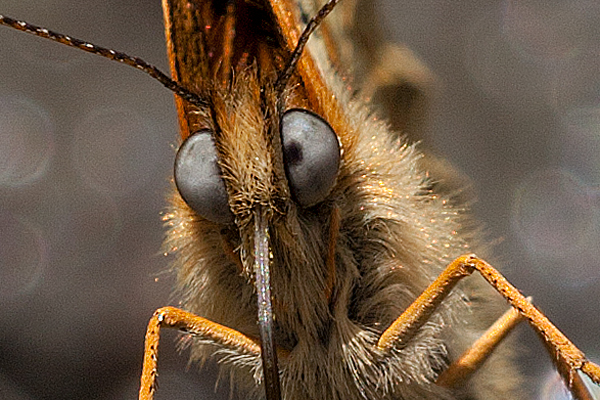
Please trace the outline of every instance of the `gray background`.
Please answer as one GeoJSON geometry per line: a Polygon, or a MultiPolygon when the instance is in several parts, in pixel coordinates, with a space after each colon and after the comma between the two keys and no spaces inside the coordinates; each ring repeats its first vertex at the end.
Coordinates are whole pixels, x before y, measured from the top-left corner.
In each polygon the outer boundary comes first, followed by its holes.
{"type": "MultiPolygon", "coordinates": [[[[4,399],[135,399],[140,371],[145,325],[154,308],[177,301],[169,297],[172,278],[165,272],[167,261],[160,253],[162,233],[160,215],[169,181],[177,130],[172,94],[136,70],[3,28],[0,32],[0,321],[0,397],[4,399]]],[[[440,79],[440,93],[434,106],[428,143],[471,177],[478,200],[473,206],[474,214],[485,224],[503,272],[541,307],[559,327],[597,362],[600,358],[599,222],[600,136],[600,4],[594,1],[386,1],[378,4],[386,33],[414,49],[440,79]]],[[[0,12],[140,57],[167,70],[160,1],[3,0],[0,12]]],[[[188,369],[186,356],[177,356],[174,333],[167,333],[161,344],[159,399],[211,399],[216,378],[212,366],[200,375],[194,367],[188,369]]],[[[565,398],[541,346],[527,329],[520,329],[528,353],[523,355],[523,367],[530,370],[532,399],[565,398]]],[[[227,399],[226,381],[220,395],[227,399]]]]}

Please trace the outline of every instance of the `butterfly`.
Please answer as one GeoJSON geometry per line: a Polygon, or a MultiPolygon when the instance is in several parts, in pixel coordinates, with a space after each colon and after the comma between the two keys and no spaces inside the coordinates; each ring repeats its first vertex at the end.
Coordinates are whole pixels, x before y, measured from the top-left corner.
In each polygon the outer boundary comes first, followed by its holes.
{"type": "MultiPolygon", "coordinates": [[[[352,134],[347,134],[344,139],[340,137],[341,146],[338,144],[342,151],[338,175],[335,176],[333,188],[330,187],[328,193],[325,189],[327,202],[321,196],[324,192],[319,193],[317,203],[313,204],[314,200],[310,191],[315,183],[318,187],[321,183],[313,177],[309,180],[308,188],[299,189],[299,188],[288,184],[288,194],[284,188],[280,198],[281,203],[267,203],[271,212],[278,213],[285,216],[293,215],[294,213],[285,207],[292,207],[283,200],[298,202],[296,207],[305,212],[295,224],[300,226],[294,226],[294,223],[288,220],[286,223],[292,225],[289,232],[272,227],[272,215],[266,215],[265,218],[270,221],[266,225],[272,232],[269,233],[280,245],[274,246],[277,250],[273,252],[274,261],[272,262],[273,265],[294,265],[295,262],[285,262],[286,256],[289,260],[298,260],[294,257],[306,258],[309,250],[304,249],[300,254],[294,254],[294,249],[303,248],[297,242],[295,246],[287,247],[286,243],[296,241],[299,234],[305,241],[312,229],[306,227],[320,226],[316,231],[327,232],[329,236],[325,236],[330,241],[334,240],[339,243],[339,240],[361,241],[353,236],[357,233],[350,234],[346,232],[346,236],[343,239],[331,238],[335,229],[330,227],[335,225],[332,219],[339,218],[339,232],[344,232],[344,227],[352,227],[350,223],[356,214],[365,216],[369,213],[345,213],[343,209],[340,212],[340,217],[332,217],[338,204],[343,204],[342,200],[347,193],[360,189],[365,192],[359,192],[357,199],[363,200],[363,203],[357,201],[350,202],[350,206],[355,206],[359,208],[356,211],[365,211],[359,209],[364,206],[368,210],[377,204],[371,204],[370,199],[392,201],[386,198],[385,190],[391,189],[384,185],[381,186],[385,193],[371,192],[379,189],[373,187],[373,184],[381,182],[377,178],[382,171],[387,171],[385,168],[392,168],[392,163],[396,167],[401,164],[401,161],[411,157],[412,147],[404,147],[402,142],[385,143],[391,137],[382,132],[386,129],[376,121],[371,121],[369,111],[358,106],[352,97],[353,93],[344,93],[342,89],[337,89],[339,93],[334,90],[336,77],[331,78],[332,82],[325,80],[316,84],[320,75],[329,77],[330,76],[320,71],[316,75],[310,66],[303,65],[301,60],[297,67],[292,68],[289,76],[285,80],[280,77],[286,75],[281,73],[286,65],[292,65],[285,59],[291,56],[291,49],[295,48],[293,42],[295,25],[301,25],[301,21],[279,22],[280,27],[284,32],[283,34],[277,32],[277,29],[269,30],[273,25],[278,25],[264,16],[265,13],[268,13],[268,6],[242,3],[217,4],[214,7],[208,3],[195,3],[191,5],[172,3],[172,10],[179,6],[188,6],[188,12],[209,13],[205,15],[218,15],[219,17],[199,18],[205,24],[198,23],[198,21],[192,18],[185,18],[178,14],[176,17],[171,18],[171,23],[175,25],[188,23],[192,26],[191,32],[204,29],[207,37],[211,32],[216,32],[213,37],[216,38],[207,40],[210,50],[195,52],[188,49],[197,45],[196,43],[186,43],[184,38],[193,37],[193,33],[183,33],[183,38],[171,39],[171,63],[175,72],[173,75],[183,88],[200,98],[194,106],[178,100],[180,123],[184,137],[195,137],[202,141],[202,147],[209,146],[212,139],[217,143],[217,153],[220,154],[218,169],[224,176],[227,184],[233,185],[233,173],[249,162],[252,159],[258,157],[261,160],[269,159],[268,153],[266,156],[257,156],[257,150],[264,148],[272,149],[275,146],[269,142],[258,145],[249,153],[253,156],[249,159],[241,159],[245,161],[236,161],[235,165],[233,156],[236,153],[214,138],[218,138],[217,128],[223,130],[228,121],[229,116],[235,116],[238,108],[246,110],[252,107],[240,107],[247,104],[243,102],[248,98],[271,105],[268,107],[261,103],[260,113],[266,114],[269,118],[265,118],[272,123],[267,125],[270,128],[263,128],[271,131],[272,140],[277,141],[277,135],[272,133],[277,131],[275,128],[279,124],[284,126],[283,117],[294,118],[294,123],[302,125],[308,120],[311,124],[317,124],[327,131],[329,129],[339,136],[343,135],[340,132],[352,132],[352,134]],[[377,155],[381,148],[373,147],[375,144],[390,151],[390,154],[386,154],[391,160],[378,160],[391,165],[380,167],[371,172],[376,164],[369,164],[368,160],[366,170],[357,169],[356,176],[348,173],[348,165],[351,165],[352,138],[361,136],[358,128],[343,128],[349,124],[338,121],[337,125],[331,122],[331,118],[324,118],[325,109],[335,117],[337,113],[343,115],[353,109],[359,115],[363,116],[357,120],[362,121],[359,123],[355,122],[359,126],[366,125],[365,131],[378,133],[374,136],[379,137],[382,141],[381,143],[374,139],[366,142],[374,156],[377,155]],[[272,77],[262,78],[267,83],[267,90],[261,84],[254,88],[245,88],[245,84],[259,78],[254,79],[255,76],[259,76],[258,70],[268,76],[270,69],[264,66],[272,65],[279,74],[271,72],[272,77]],[[197,67],[199,75],[195,77],[181,65],[187,66],[188,61],[195,68],[194,57],[204,57],[210,61],[202,67],[197,67]],[[202,109],[212,96],[200,96],[198,93],[203,91],[217,96],[222,103],[220,112],[214,104],[208,107],[208,111],[202,109]],[[334,93],[335,101],[332,100],[330,104],[323,107],[322,103],[324,100],[319,98],[319,91],[334,93]],[[281,35],[292,41],[292,44],[287,44],[286,51],[280,51],[275,43],[282,40],[276,36],[281,35]],[[253,28],[258,26],[261,30],[259,33],[240,34],[247,31],[246,20],[259,22],[251,25],[253,28]],[[355,180],[353,184],[347,183],[348,187],[343,190],[340,182],[347,182],[353,177],[367,180],[358,185],[355,180]],[[332,108],[335,110],[336,106],[331,105],[338,101],[344,104],[341,111],[332,112],[332,108]],[[322,226],[314,225],[321,219],[330,225],[329,231],[322,226]],[[232,29],[227,27],[227,23],[233,24],[236,34],[227,35],[232,29]],[[211,76],[211,81],[208,83],[202,81],[203,77],[211,76]],[[275,235],[289,235],[289,240],[276,237],[275,235]],[[219,54],[219,51],[231,50],[232,54],[219,54]],[[228,45],[227,40],[232,40],[231,43],[237,43],[236,40],[241,40],[240,44],[228,45]],[[288,80],[283,87],[277,85],[281,80],[285,81],[288,80]],[[334,188],[341,192],[337,192],[337,195],[331,198],[334,188]],[[261,96],[272,97],[274,100],[263,100],[261,96]],[[245,7],[251,10],[241,11],[235,8],[235,5],[241,9],[245,7]],[[247,50],[257,43],[257,50],[247,50]],[[259,66],[256,72],[251,71],[255,64],[259,66]],[[174,44],[178,44],[188,50],[182,50],[174,44]],[[232,175],[226,175],[223,171],[228,170],[232,175]],[[283,27],[293,27],[288,32],[283,27]],[[233,4],[233,12],[227,9],[233,4]],[[280,121],[274,115],[281,116],[280,121]],[[377,197],[375,193],[379,193],[379,195],[384,197],[377,197]],[[202,7],[206,7],[209,11],[203,10],[202,7]],[[280,105],[279,102],[284,102],[286,104],[280,105]],[[277,96],[270,96],[277,92],[277,96]],[[308,222],[301,218],[308,218],[308,222]],[[230,75],[231,70],[236,72],[230,75]],[[238,78],[239,81],[234,81],[234,78],[238,78]],[[243,68],[237,69],[241,64],[243,68]],[[300,72],[303,67],[305,72],[300,72]],[[311,90],[310,85],[315,85],[311,90]],[[365,172],[369,171],[364,178],[365,172]],[[240,79],[238,74],[242,76],[240,79]],[[308,79],[308,77],[316,79],[308,79]],[[395,160],[392,157],[397,157],[395,160]]],[[[341,398],[354,398],[350,396],[359,396],[367,392],[371,396],[399,395],[398,392],[406,396],[439,396],[442,390],[431,384],[432,376],[436,375],[442,369],[447,361],[443,342],[435,343],[443,334],[442,333],[434,332],[450,324],[451,319],[446,321],[440,315],[434,318],[442,318],[438,323],[425,324],[431,331],[429,336],[426,335],[425,340],[433,340],[429,348],[430,353],[406,356],[405,360],[410,363],[419,363],[429,364],[422,370],[417,371],[429,371],[433,375],[426,377],[425,381],[411,383],[411,376],[405,376],[401,370],[397,374],[392,372],[399,366],[385,365],[385,362],[373,368],[373,370],[335,371],[335,368],[349,368],[348,365],[360,364],[366,361],[357,355],[375,348],[372,340],[383,331],[382,325],[387,327],[397,315],[399,315],[401,310],[407,307],[399,304],[390,306],[395,311],[395,316],[384,316],[386,307],[369,307],[369,302],[374,293],[360,293],[360,290],[367,290],[364,285],[347,283],[352,281],[350,272],[342,273],[344,264],[337,260],[341,255],[338,251],[343,252],[342,250],[335,250],[335,254],[328,256],[330,261],[327,261],[334,266],[325,270],[329,275],[317,276],[301,276],[306,282],[298,282],[297,286],[288,284],[272,285],[275,303],[275,345],[280,347],[283,353],[289,352],[284,358],[286,363],[299,353],[303,346],[298,343],[307,343],[303,338],[293,337],[298,335],[302,324],[297,320],[294,322],[294,318],[302,318],[302,312],[308,313],[308,318],[305,315],[302,321],[311,321],[311,324],[314,320],[320,321],[320,314],[326,315],[336,310],[335,307],[342,307],[346,316],[352,315],[348,323],[342,319],[342,327],[344,322],[351,327],[342,332],[342,335],[358,338],[358,350],[344,355],[353,362],[342,362],[346,357],[331,360],[322,360],[332,368],[318,368],[315,365],[322,353],[313,354],[310,363],[300,361],[300,367],[296,366],[295,368],[309,368],[301,365],[309,365],[315,367],[316,371],[324,371],[321,377],[314,371],[302,372],[302,379],[298,378],[291,379],[284,374],[301,374],[288,364],[282,368],[282,382],[287,397],[295,396],[297,393],[305,393],[301,391],[312,390],[316,392],[311,395],[316,398],[337,396],[341,398]],[[317,307],[317,311],[314,308],[311,310],[311,304],[305,304],[312,296],[293,298],[295,294],[300,295],[304,291],[315,296],[315,301],[319,300],[322,309],[313,304],[312,307],[317,307]],[[339,290],[340,276],[350,281],[346,283],[351,288],[343,295],[334,291],[333,289],[339,290]],[[330,378],[333,383],[329,382],[329,386],[319,385],[325,378],[330,378]],[[351,333],[356,324],[361,327],[354,337],[351,333]],[[320,290],[310,290],[311,285],[320,286],[320,290]],[[338,300],[338,296],[347,297],[353,300],[338,300]],[[348,386],[348,382],[353,382],[355,387],[348,386]],[[307,307],[298,307],[298,304],[307,305],[307,307]],[[289,307],[298,307],[291,312],[289,307]],[[300,290],[300,293],[294,293],[294,290],[300,290]],[[354,311],[350,305],[352,305],[357,308],[354,311]],[[308,285],[308,288],[304,288],[303,285],[308,285]],[[288,301],[289,299],[295,299],[295,301],[288,301]],[[284,318],[292,318],[287,321],[284,318]],[[352,315],[351,311],[357,315],[352,315]]],[[[244,290],[251,290],[242,297],[252,298],[253,288],[247,281],[253,280],[246,258],[252,253],[252,247],[248,245],[243,245],[244,237],[241,235],[236,237],[235,233],[227,230],[216,231],[214,226],[208,228],[201,224],[211,224],[212,223],[231,225],[231,216],[210,211],[208,215],[203,215],[207,211],[203,209],[200,212],[190,205],[194,200],[187,197],[185,204],[180,201],[187,196],[182,193],[186,190],[181,187],[186,186],[177,179],[177,169],[176,169],[176,183],[181,195],[174,200],[171,211],[166,215],[167,223],[172,224],[170,244],[173,251],[183,255],[183,259],[191,263],[186,267],[186,263],[180,260],[182,268],[179,270],[184,272],[187,269],[189,274],[187,277],[184,274],[181,285],[187,309],[194,310],[194,307],[205,310],[206,312],[198,313],[205,316],[211,316],[207,310],[211,307],[218,307],[217,314],[226,314],[231,312],[244,313],[244,316],[253,315],[257,313],[251,313],[247,311],[253,308],[250,302],[246,303],[250,309],[246,310],[237,309],[226,301],[238,300],[236,296],[230,297],[232,293],[244,293],[244,290]],[[202,266],[200,259],[210,254],[210,249],[214,249],[216,245],[220,265],[229,269],[228,277],[237,277],[238,282],[235,281],[228,282],[228,279],[220,283],[219,279],[193,275],[197,273],[210,275],[210,272],[204,272],[200,267],[202,266]],[[195,239],[196,245],[200,242],[200,247],[203,246],[206,251],[184,253],[188,247],[194,247],[184,240],[191,236],[195,239]],[[207,301],[212,302],[210,307],[202,304],[202,297],[200,296],[200,288],[221,293],[221,298],[214,292],[207,301]],[[244,290],[217,290],[222,283],[237,285],[236,289],[244,288],[244,290]],[[216,244],[215,237],[224,238],[225,244],[220,244],[220,248],[216,244]],[[181,228],[187,225],[192,225],[192,233],[181,228]],[[212,283],[210,285],[205,284],[204,279],[212,283]],[[194,306],[193,303],[199,302],[199,306],[194,306]],[[239,281],[241,277],[246,285],[239,281]],[[194,233],[195,228],[200,233],[194,233]],[[197,217],[199,214],[202,218],[197,217]]],[[[457,215],[455,217],[451,208],[447,210],[438,203],[444,201],[427,194],[427,181],[417,174],[409,175],[397,174],[404,179],[408,179],[408,187],[411,187],[411,200],[418,204],[420,201],[438,204],[438,211],[445,210],[443,215],[450,215],[449,218],[455,222],[449,222],[451,226],[461,217],[457,215]]],[[[251,370],[251,374],[259,384],[263,381],[259,371],[263,364],[257,359],[257,352],[248,351],[250,354],[230,352],[224,355],[232,359],[243,376],[244,368],[251,370]]],[[[326,39],[319,39],[316,32],[310,38],[308,50],[301,52],[301,58],[307,54],[314,58],[314,64],[326,69],[327,65],[331,60],[318,55],[326,53],[327,37],[335,37],[335,33],[322,34],[326,39]],[[315,44],[316,49],[311,50],[311,43],[315,44]],[[325,49],[319,49],[319,45],[325,49]]],[[[433,260],[426,258],[424,255],[430,249],[419,252],[418,262],[408,263],[413,265],[411,268],[405,268],[410,257],[394,268],[390,267],[388,272],[395,276],[394,274],[403,275],[399,271],[392,274],[391,270],[413,269],[422,268],[415,265],[432,263],[450,262],[452,257],[444,256],[431,257],[433,260]]],[[[285,160],[289,159],[294,154],[283,152],[283,155],[277,155],[277,150],[274,150],[275,155],[271,155],[272,163],[276,165],[278,162],[280,165],[278,179],[289,183],[294,181],[285,160]]],[[[448,311],[449,314],[457,313],[463,315],[464,313],[458,313],[461,307],[468,309],[469,303],[474,300],[466,295],[463,298],[455,292],[453,301],[451,295],[451,300],[440,307],[449,307],[452,311],[448,311]]],[[[375,214],[373,218],[374,227],[367,223],[367,220],[358,221],[354,223],[363,224],[362,228],[365,228],[367,232],[377,233],[377,229],[391,229],[385,217],[390,217],[390,215],[385,216],[375,214]],[[382,227],[376,224],[382,223],[382,227]]],[[[326,332],[311,332],[308,336],[325,335],[325,338],[319,337],[316,343],[323,346],[333,339],[342,340],[334,336],[329,336],[333,332],[331,326],[326,329],[322,327],[312,328],[326,332]]],[[[248,228],[249,222],[243,218],[249,218],[251,222],[254,217],[249,217],[249,211],[233,212],[236,226],[243,226],[248,228]]],[[[255,319],[246,320],[246,326],[237,330],[246,333],[251,339],[260,336],[252,325],[255,324],[255,319]]],[[[284,11],[280,11],[281,15],[286,15],[296,9],[296,5],[293,5],[293,10],[284,6],[291,6],[286,2],[273,2],[272,7],[281,6],[284,11]]],[[[207,338],[200,338],[194,346],[194,352],[198,358],[203,356],[202,346],[207,338]]],[[[367,247],[360,246],[349,253],[359,254],[369,248],[371,239],[374,241],[384,240],[376,235],[376,238],[366,239],[367,247]]],[[[318,253],[323,253],[323,249],[317,250],[324,244],[310,241],[308,248],[318,253]]],[[[401,250],[390,250],[397,249],[403,246],[392,246],[389,242],[386,247],[391,253],[392,258],[399,257],[399,254],[394,253],[401,250]]],[[[311,12],[310,11],[299,12],[304,20],[309,20],[311,15],[316,15],[316,8],[311,12]]],[[[230,197],[232,193],[255,193],[253,190],[233,190],[226,185],[230,197]]],[[[371,361],[381,356],[383,360],[386,358],[375,350],[372,351],[376,354],[366,358],[371,361]]],[[[332,351],[337,349],[338,356],[346,343],[342,343],[329,349],[332,351]]],[[[393,199],[401,196],[396,193],[399,186],[396,184],[395,189],[388,195],[393,199]]],[[[366,266],[358,267],[354,274],[362,278],[364,272],[361,268],[366,268],[366,266]]],[[[466,286],[472,291],[485,290],[475,284],[466,286]]],[[[178,156],[178,163],[185,168],[186,163],[183,156],[178,156]]],[[[180,147],[185,150],[187,145],[193,148],[194,143],[188,140],[180,147]]],[[[227,321],[227,316],[219,315],[216,319],[219,322],[227,321]]],[[[228,324],[230,327],[238,327],[241,323],[234,321],[228,324]]],[[[233,125],[246,125],[250,122],[242,120],[233,125]]],[[[364,162],[370,158],[362,156],[358,158],[358,162],[364,162]]],[[[432,271],[441,271],[441,266],[431,267],[432,271]]],[[[403,222],[399,216],[393,216],[397,223],[403,222]]],[[[210,204],[212,200],[203,200],[197,203],[210,204]]],[[[239,179],[238,182],[251,182],[252,179],[239,179]]],[[[248,175],[252,178],[252,173],[257,171],[256,165],[248,175]]],[[[252,143],[251,140],[241,140],[241,144],[252,143]]],[[[385,178],[390,179],[391,172],[384,173],[385,178]]],[[[412,378],[421,377],[421,372],[415,373],[412,378]]],[[[454,326],[455,333],[465,333],[454,326]]],[[[393,214],[398,205],[390,206],[393,214]]],[[[277,279],[277,272],[272,272],[273,279],[277,279]]],[[[463,242],[460,239],[458,248],[461,248],[463,242]]],[[[255,228],[254,235],[262,229],[255,228]]],[[[397,361],[403,357],[398,356],[393,358],[397,361]]],[[[230,208],[233,209],[232,200],[229,201],[230,208]]],[[[378,251],[374,254],[385,254],[385,252],[378,251]]],[[[407,164],[416,164],[415,160],[407,164]]],[[[245,239],[247,242],[251,239],[248,236],[245,239]]],[[[404,243],[410,243],[405,237],[404,243]]],[[[446,243],[437,243],[443,247],[446,243]]],[[[163,318],[159,313],[156,318],[163,318]]],[[[285,139],[283,139],[283,147],[285,148],[285,139]]],[[[419,278],[426,279],[425,274],[419,278]]],[[[307,325],[306,330],[313,327],[307,325]]],[[[419,342],[415,341],[411,343],[415,345],[419,342]]],[[[185,96],[185,93],[179,93],[181,96],[185,96]]],[[[320,270],[313,265],[314,270],[320,270]]],[[[415,298],[419,293],[413,293],[415,298]]],[[[269,251],[265,251],[264,254],[268,255],[269,251]]],[[[224,131],[221,134],[224,135],[228,134],[224,131]]],[[[284,128],[281,128],[283,137],[284,128]]],[[[273,315],[273,313],[267,312],[268,315],[273,315]]],[[[276,376],[273,381],[279,380],[276,376]]],[[[238,198],[236,201],[244,202],[238,198]]],[[[343,84],[338,82],[338,85],[343,86],[343,84]]],[[[181,149],[179,154],[184,154],[181,149]]],[[[256,386],[256,381],[251,386],[256,386]]],[[[270,396],[275,396],[272,391],[270,396]]],[[[343,119],[338,115],[336,118],[343,119]]],[[[425,232],[432,227],[426,228],[425,232]]],[[[221,346],[223,343],[216,343],[221,346]]],[[[187,99],[193,102],[193,99],[187,99]]],[[[216,192],[221,189],[215,189],[216,192]]],[[[317,258],[314,256],[308,258],[317,258]]]]}

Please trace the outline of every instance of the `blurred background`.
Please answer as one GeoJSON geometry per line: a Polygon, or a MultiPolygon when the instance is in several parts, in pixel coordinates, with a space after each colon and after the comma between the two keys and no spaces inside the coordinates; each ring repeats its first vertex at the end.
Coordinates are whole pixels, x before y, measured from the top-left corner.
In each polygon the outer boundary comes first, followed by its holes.
{"type": "MultiPolygon", "coordinates": [[[[4,28],[0,29],[0,397],[12,400],[55,399],[136,399],[146,323],[155,308],[178,301],[169,297],[173,281],[160,250],[163,232],[160,218],[169,184],[178,128],[172,94],[148,77],[131,68],[4,28]]],[[[471,178],[477,201],[472,207],[494,244],[498,267],[554,321],[592,360],[600,361],[600,190],[600,3],[592,0],[495,1],[381,0],[376,5],[387,36],[412,48],[438,77],[439,91],[432,108],[428,144],[471,178]]],[[[2,0],[1,13],[134,55],[167,70],[161,8],[159,0],[2,0]]],[[[213,399],[217,376],[211,364],[200,373],[177,353],[174,332],[165,332],[160,355],[160,387],[156,399],[213,399]]],[[[524,344],[531,350],[523,356],[523,368],[529,371],[532,399],[568,399],[535,335],[520,326],[524,344]]],[[[229,398],[228,382],[222,382],[217,396],[229,398]]]]}

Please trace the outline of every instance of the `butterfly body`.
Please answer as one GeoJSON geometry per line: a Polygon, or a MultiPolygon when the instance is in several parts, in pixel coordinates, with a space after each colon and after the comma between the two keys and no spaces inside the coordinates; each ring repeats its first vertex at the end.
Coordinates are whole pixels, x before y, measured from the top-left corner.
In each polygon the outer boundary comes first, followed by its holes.
{"type": "MultiPolygon", "coordinates": [[[[454,257],[471,250],[461,233],[462,216],[446,201],[430,192],[428,180],[417,164],[422,156],[416,148],[389,131],[357,95],[348,91],[331,61],[320,66],[327,87],[314,91],[304,74],[295,71],[284,91],[277,91],[277,80],[291,52],[280,30],[263,30],[250,34],[245,24],[227,39],[220,33],[223,26],[235,27],[239,20],[256,17],[251,26],[264,25],[272,11],[266,3],[258,10],[243,2],[230,2],[226,8],[203,3],[168,2],[167,34],[175,76],[208,99],[212,107],[202,110],[179,101],[182,136],[205,129],[213,134],[220,170],[235,223],[222,225],[196,215],[176,190],[165,220],[169,229],[165,248],[175,254],[180,293],[184,309],[257,339],[255,287],[244,259],[251,258],[253,210],[260,206],[268,210],[275,340],[284,399],[376,399],[453,398],[451,393],[433,384],[438,373],[484,329],[499,310],[498,302],[487,298],[491,292],[477,281],[465,284],[463,291],[455,291],[411,342],[389,355],[376,347],[381,333],[401,314],[454,257]],[[341,161],[336,181],[325,199],[307,207],[297,204],[287,173],[280,134],[280,108],[286,110],[300,107],[321,116],[332,126],[340,141],[341,161]],[[189,46],[188,20],[196,18],[195,27],[210,27],[192,36],[203,53],[184,57],[180,48],[189,46]],[[195,71],[202,75],[188,82],[195,71]]],[[[203,339],[192,345],[192,359],[204,359],[216,354],[238,380],[244,392],[262,393],[260,357],[229,350],[203,339]]],[[[513,391],[516,380],[504,378],[504,384],[490,384],[502,399],[513,391]]],[[[319,38],[313,49],[326,47],[326,37],[319,38]]],[[[471,387],[465,393],[488,393],[471,387]]]]}

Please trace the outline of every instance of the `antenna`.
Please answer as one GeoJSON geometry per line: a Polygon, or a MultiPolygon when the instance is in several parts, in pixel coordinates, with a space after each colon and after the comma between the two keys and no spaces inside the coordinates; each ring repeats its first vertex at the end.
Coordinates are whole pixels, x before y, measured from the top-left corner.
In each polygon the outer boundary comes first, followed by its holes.
{"type": "Polygon", "coordinates": [[[16,20],[0,14],[0,24],[8,27],[44,38],[97,55],[131,66],[146,73],[183,99],[199,107],[205,107],[209,106],[209,101],[189,90],[170,78],[164,73],[156,67],[137,57],[131,56],[125,53],[94,45],[94,44],[59,33],[22,21],[16,20]]]}
{"type": "Polygon", "coordinates": [[[283,71],[279,76],[275,84],[275,88],[278,93],[282,93],[294,70],[311,35],[333,9],[338,4],[339,0],[329,0],[308,23],[303,31],[293,52],[286,66],[283,71]]]}

